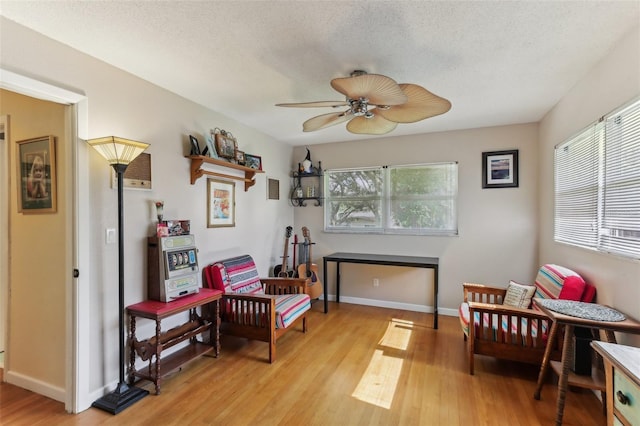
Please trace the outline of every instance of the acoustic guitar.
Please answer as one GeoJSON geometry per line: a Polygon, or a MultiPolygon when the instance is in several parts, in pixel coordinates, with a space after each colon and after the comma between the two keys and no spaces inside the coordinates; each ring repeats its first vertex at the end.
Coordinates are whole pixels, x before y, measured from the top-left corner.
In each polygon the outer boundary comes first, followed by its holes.
{"type": "Polygon", "coordinates": [[[298,276],[301,278],[310,278],[307,288],[307,292],[311,299],[316,299],[323,294],[323,286],[318,277],[318,266],[312,262],[312,252],[311,248],[313,244],[311,240],[310,233],[307,227],[302,227],[302,231],[304,238],[305,255],[306,259],[305,263],[301,263],[298,267],[298,276]]]}
{"type": "Polygon", "coordinates": [[[291,236],[293,227],[287,225],[285,232],[285,239],[282,260],[282,264],[274,266],[274,276],[279,277],[292,277],[294,273],[294,270],[288,271],[288,251],[289,239],[291,236]]]}

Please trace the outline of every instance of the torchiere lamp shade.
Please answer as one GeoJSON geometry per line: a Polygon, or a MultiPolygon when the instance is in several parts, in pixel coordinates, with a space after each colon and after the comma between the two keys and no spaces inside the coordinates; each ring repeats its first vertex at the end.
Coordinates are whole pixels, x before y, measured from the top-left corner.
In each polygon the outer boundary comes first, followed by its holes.
{"type": "Polygon", "coordinates": [[[89,145],[96,149],[111,165],[116,164],[122,164],[127,165],[145,150],[149,145],[149,144],[113,136],[91,139],[87,141],[89,145]]]}

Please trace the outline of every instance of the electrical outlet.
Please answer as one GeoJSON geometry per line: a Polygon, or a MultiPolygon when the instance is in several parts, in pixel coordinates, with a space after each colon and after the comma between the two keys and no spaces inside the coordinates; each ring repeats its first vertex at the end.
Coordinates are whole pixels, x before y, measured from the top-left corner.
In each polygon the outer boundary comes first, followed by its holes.
{"type": "Polygon", "coordinates": [[[373,285],[374,287],[378,287],[379,285],[379,280],[378,278],[374,278],[373,281],[373,285]]]}

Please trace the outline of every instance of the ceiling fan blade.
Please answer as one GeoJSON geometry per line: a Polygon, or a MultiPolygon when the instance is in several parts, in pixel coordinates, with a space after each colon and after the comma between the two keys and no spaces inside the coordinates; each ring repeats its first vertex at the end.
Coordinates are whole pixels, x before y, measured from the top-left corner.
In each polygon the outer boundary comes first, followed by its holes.
{"type": "Polygon", "coordinates": [[[276,106],[285,107],[300,107],[304,108],[319,107],[338,107],[349,106],[348,102],[344,101],[317,101],[315,102],[291,103],[282,103],[276,104],[276,106]]]}
{"type": "Polygon", "coordinates": [[[408,97],[408,102],[404,104],[391,106],[385,110],[379,109],[379,114],[391,121],[402,123],[410,123],[418,121],[445,113],[451,109],[451,103],[446,99],[438,96],[418,85],[412,84],[399,84],[400,87],[408,97]]]}
{"type": "Polygon", "coordinates": [[[307,120],[303,123],[303,132],[309,132],[319,130],[328,127],[350,120],[353,116],[349,111],[345,111],[347,112],[331,113],[325,114],[314,117],[307,120]]]}
{"type": "Polygon", "coordinates": [[[350,99],[355,99],[364,98],[368,99],[370,104],[381,105],[399,105],[407,102],[407,97],[398,84],[392,79],[383,75],[373,74],[364,74],[351,77],[333,79],[330,84],[335,90],[343,94],[350,99]]]}
{"type": "Polygon", "coordinates": [[[366,118],[363,116],[353,118],[347,125],[347,130],[353,133],[360,134],[382,135],[390,132],[396,128],[397,124],[396,122],[392,122],[377,114],[378,109],[371,110],[375,115],[371,118],[366,118]]]}

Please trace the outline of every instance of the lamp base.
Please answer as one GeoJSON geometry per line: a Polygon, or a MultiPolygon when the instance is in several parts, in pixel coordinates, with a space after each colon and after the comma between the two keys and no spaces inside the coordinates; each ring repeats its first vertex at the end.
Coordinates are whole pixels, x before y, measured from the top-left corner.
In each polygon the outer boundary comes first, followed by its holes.
{"type": "Polygon", "coordinates": [[[92,407],[101,409],[115,415],[137,402],[149,394],[149,391],[134,387],[130,387],[124,383],[119,383],[116,389],[110,393],[105,395],[93,403],[92,407]]]}

